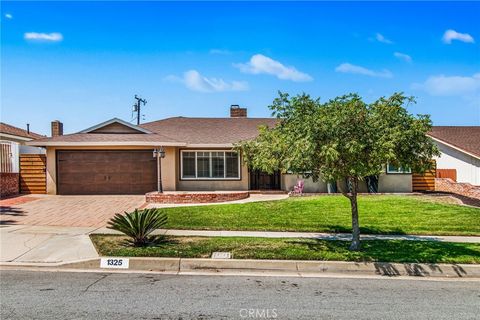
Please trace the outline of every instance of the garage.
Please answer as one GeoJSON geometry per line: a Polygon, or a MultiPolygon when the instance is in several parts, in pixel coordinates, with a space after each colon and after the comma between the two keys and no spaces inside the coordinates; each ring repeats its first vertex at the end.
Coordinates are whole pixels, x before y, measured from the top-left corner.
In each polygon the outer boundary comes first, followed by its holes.
{"type": "Polygon", "coordinates": [[[157,164],[151,150],[57,150],[56,154],[57,164],[57,193],[64,195],[74,195],[97,194],[103,195],[120,194],[144,194],[156,190],[157,186],[157,164]]]}

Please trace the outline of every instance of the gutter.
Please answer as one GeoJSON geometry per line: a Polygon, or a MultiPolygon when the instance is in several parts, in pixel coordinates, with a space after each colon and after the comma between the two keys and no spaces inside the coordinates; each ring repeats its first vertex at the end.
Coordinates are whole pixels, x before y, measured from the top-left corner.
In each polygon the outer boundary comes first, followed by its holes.
{"type": "Polygon", "coordinates": [[[110,147],[113,146],[148,146],[155,147],[162,146],[167,147],[171,146],[176,147],[199,148],[233,148],[233,143],[217,144],[191,144],[184,142],[161,142],[129,141],[121,141],[111,142],[107,141],[97,142],[61,142],[47,141],[43,142],[39,141],[31,141],[26,143],[26,144],[30,146],[49,147],[70,147],[77,146],[81,147],[100,146],[110,147]]]}

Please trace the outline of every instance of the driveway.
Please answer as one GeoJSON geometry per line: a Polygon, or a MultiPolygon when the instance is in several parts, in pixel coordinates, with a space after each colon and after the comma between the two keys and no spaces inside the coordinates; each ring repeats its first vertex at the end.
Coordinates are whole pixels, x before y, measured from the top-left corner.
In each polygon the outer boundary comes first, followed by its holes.
{"type": "Polygon", "coordinates": [[[80,227],[93,227],[97,228],[105,226],[110,218],[117,213],[121,213],[143,206],[145,201],[145,196],[141,195],[99,196],[101,195],[75,196],[37,195],[29,195],[4,200],[0,200],[0,225],[22,225],[45,226],[80,227]]]}

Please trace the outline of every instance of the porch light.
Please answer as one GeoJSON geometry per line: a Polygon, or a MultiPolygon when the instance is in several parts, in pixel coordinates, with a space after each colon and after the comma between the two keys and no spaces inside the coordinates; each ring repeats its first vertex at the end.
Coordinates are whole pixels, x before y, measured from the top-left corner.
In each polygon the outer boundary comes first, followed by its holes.
{"type": "Polygon", "coordinates": [[[165,158],[165,151],[162,145],[158,150],[160,158],[165,158]]]}

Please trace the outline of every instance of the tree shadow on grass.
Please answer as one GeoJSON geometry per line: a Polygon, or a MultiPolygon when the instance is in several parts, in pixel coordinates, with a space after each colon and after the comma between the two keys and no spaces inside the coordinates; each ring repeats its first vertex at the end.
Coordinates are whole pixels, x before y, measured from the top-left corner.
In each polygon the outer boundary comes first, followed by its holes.
{"type": "MultiPolygon", "coordinates": [[[[397,228],[393,228],[385,229],[367,226],[368,227],[362,226],[360,229],[361,234],[371,234],[402,235],[406,235],[407,233],[401,229],[397,228]]],[[[325,227],[328,228],[325,232],[340,233],[351,233],[352,231],[351,227],[347,227],[338,225],[329,225],[325,227]]]]}
{"type": "MultiPolygon", "coordinates": [[[[315,257],[321,258],[328,253],[332,253],[343,258],[346,261],[369,262],[391,262],[411,264],[408,268],[407,272],[412,275],[425,273],[428,270],[421,270],[419,266],[413,265],[419,263],[431,264],[444,263],[480,263],[480,246],[471,244],[431,241],[391,240],[365,240],[361,242],[362,249],[356,252],[348,250],[350,243],[346,241],[338,241],[314,239],[304,239],[300,240],[287,240],[287,243],[307,247],[315,257]]],[[[380,269],[383,268],[382,273],[396,275],[395,270],[387,270],[392,267],[378,265],[380,269]]],[[[430,266],[431,271],[436,268],[435,264],[430,266]]],[[[458,272],[462,272],[459,267],[458,272]]]]}

